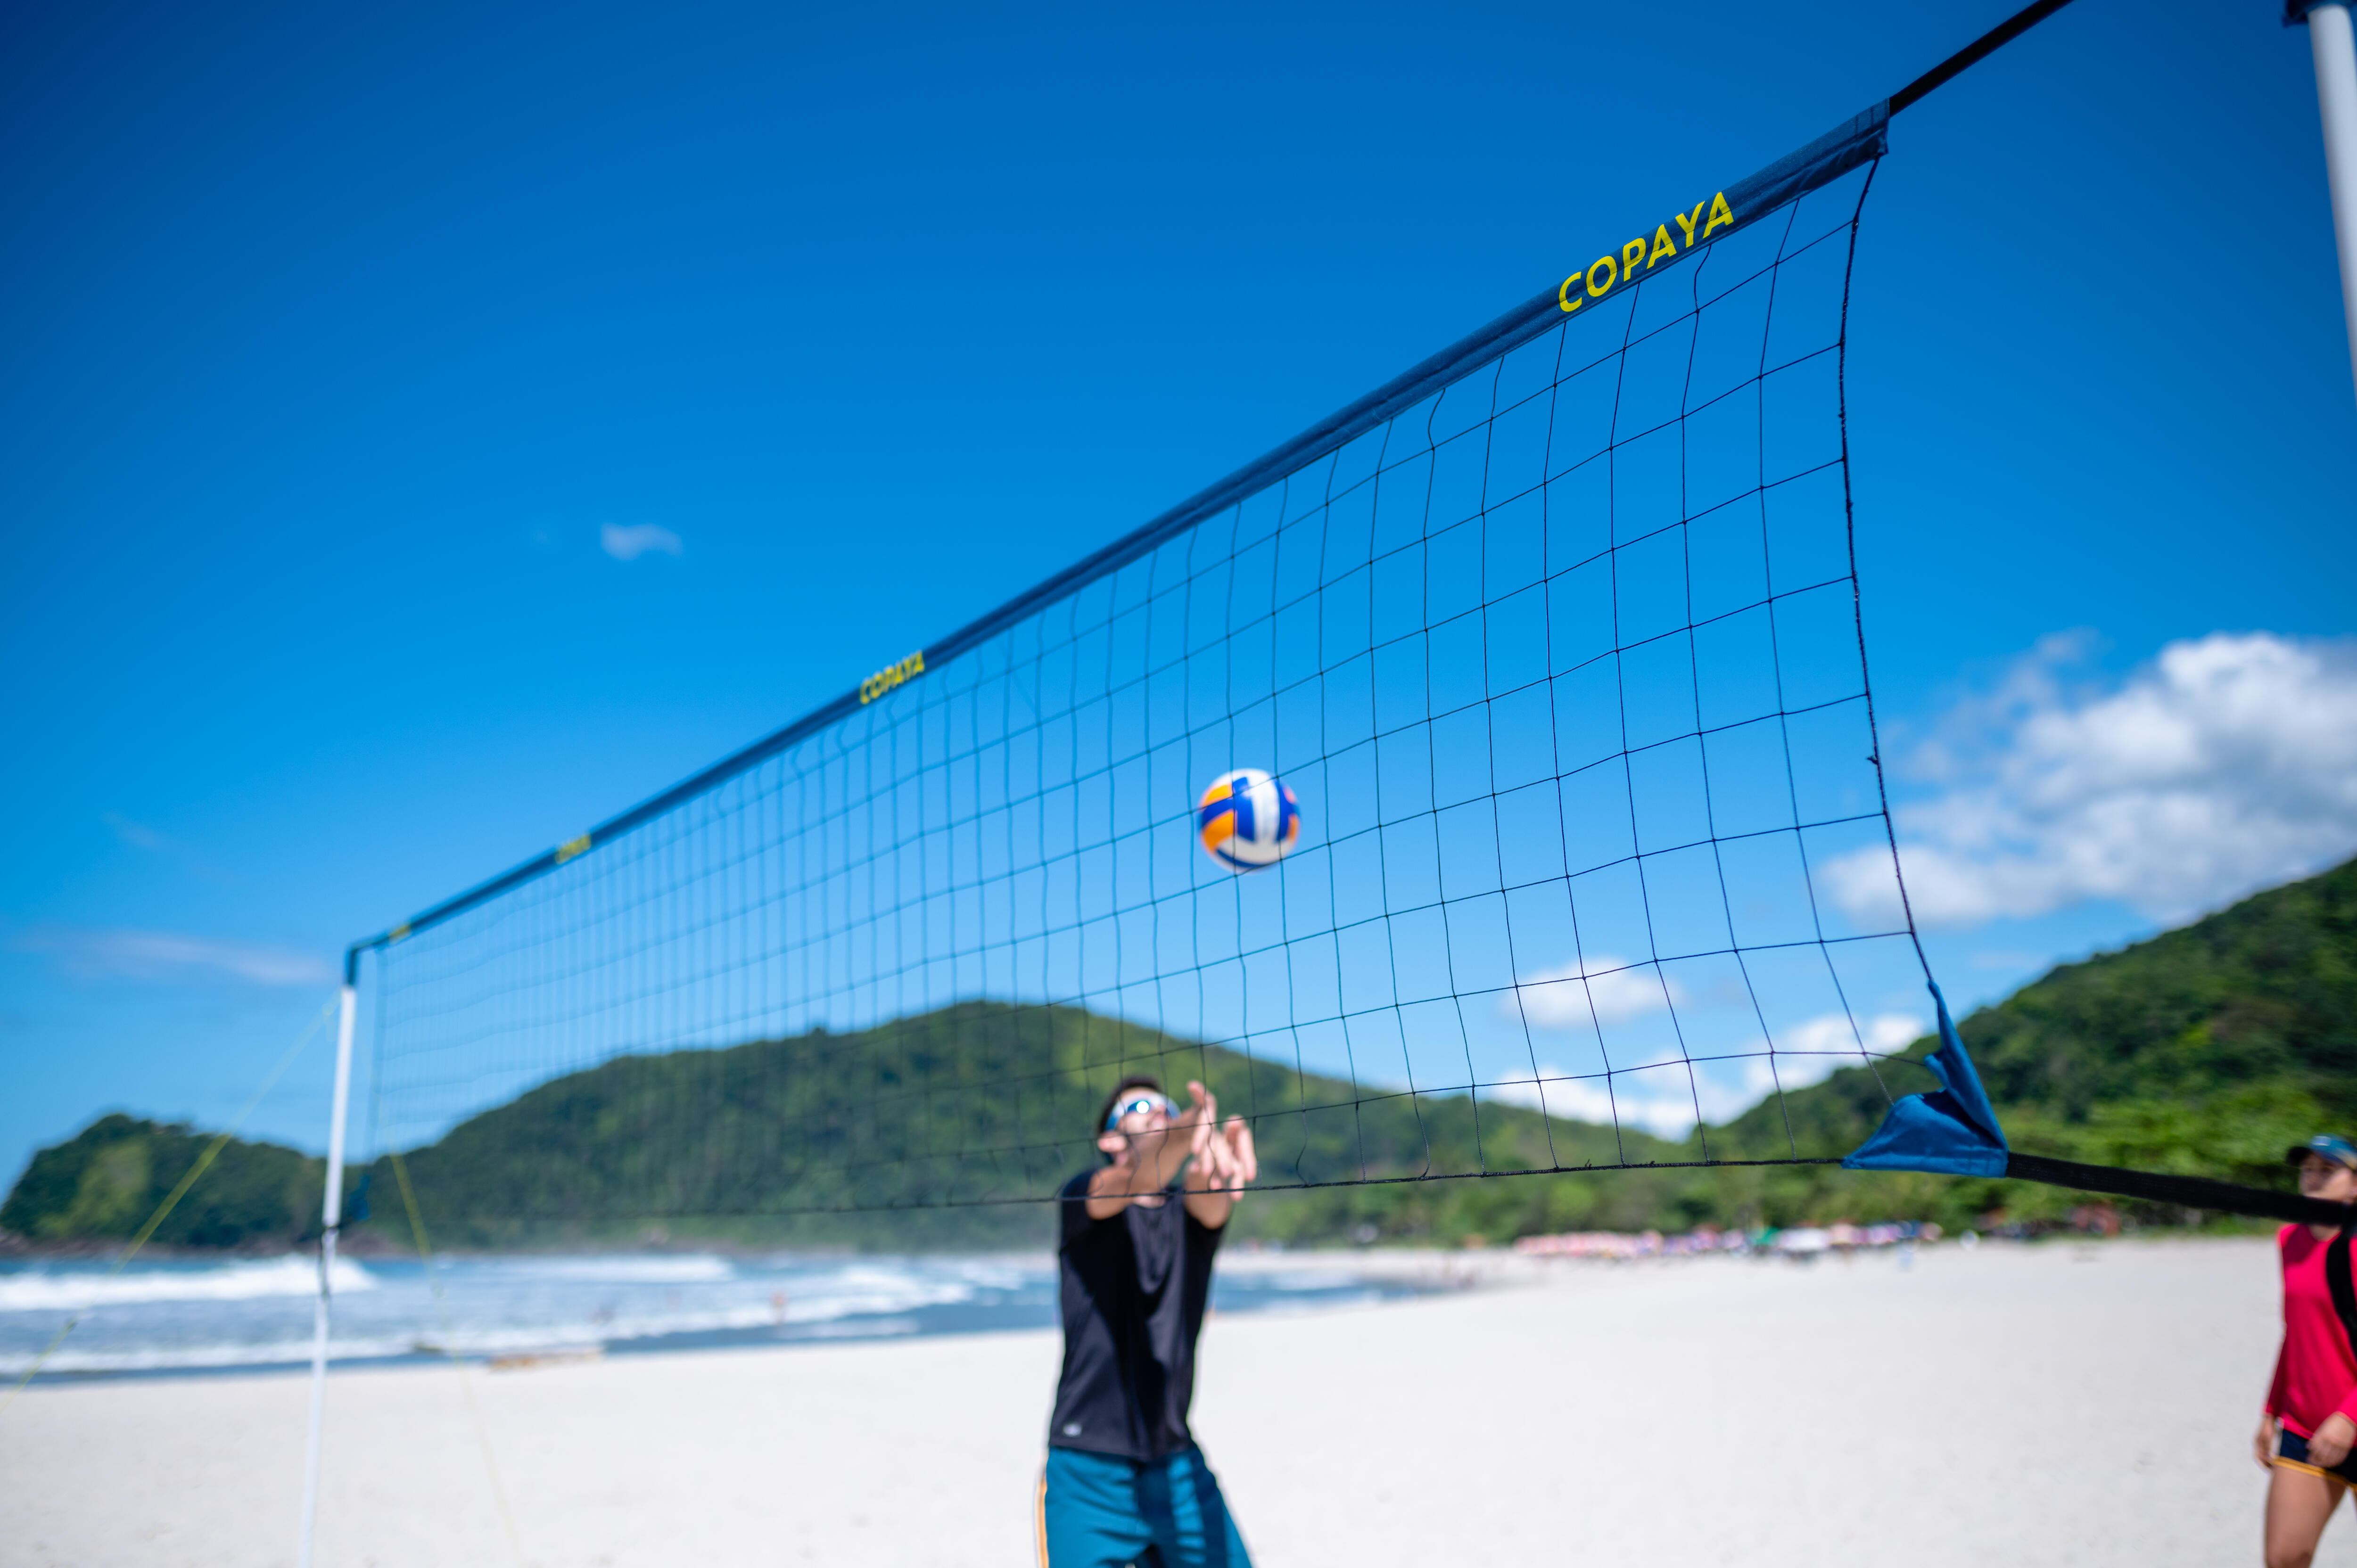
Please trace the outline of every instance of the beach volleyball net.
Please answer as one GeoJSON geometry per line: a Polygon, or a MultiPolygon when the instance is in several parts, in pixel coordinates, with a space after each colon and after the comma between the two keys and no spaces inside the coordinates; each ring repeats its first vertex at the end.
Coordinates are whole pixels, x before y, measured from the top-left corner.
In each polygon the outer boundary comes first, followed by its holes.
{"type": "MultiPolygon", "coordinates": [[[[1848,286],[1862,204],[1885,141],[1879,109],[1735,188],[1694,191],[1530,302],[1023,597],[923,650],[882,650],[857,690],[662,796],[360,946],[374,1047],[368,1148],[409,1151],[420,1194],[444,1213],[552,1219],[796,1212],[1040,1200],[1092,1160],[1100,1102],[1125,1074],[1203,1082],[1256,1129],[1264,1187],[1646,1165],[1838,1158],[1781,1109],[1784,1095],[1842,1067],[1872,1067],[1929,1029],[1880,780],[1852,547],[1843,383],[1848,286]],[[1243,874],[1206,850],[1205,788],[1237,768],[1271,775],[1299,806],[1289,854],[1243,874]]],[[[1251,825],[1213,808],[1209,836],[1251,825]]]]}

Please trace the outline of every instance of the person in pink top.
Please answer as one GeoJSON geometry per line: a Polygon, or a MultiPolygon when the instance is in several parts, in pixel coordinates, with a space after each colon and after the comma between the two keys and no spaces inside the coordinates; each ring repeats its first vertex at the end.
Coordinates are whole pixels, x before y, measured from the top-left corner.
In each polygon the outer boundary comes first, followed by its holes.
{"type": "MultiPolygon", "coordinates": [[[[2282,1261],[2284,1337],[2255,1444],[2260,1465],[2271,1471],[2265,1525],[2265,1559],[2267,1568],[2309,1568],[2322,1531],[2343,1493],[2357,1483],[2357,1291],[2352,1291],[2349,1231],[2294,1223],[2282,1228],[2277,1238],[2282,1261]]],[[[2299,1166],[2299,1187],[2306,1197],[2337,1202],[2357,1202],[2357,1146],[2339,1136],[2320,1135],[2288,1151],[2287,1159],[2299,1166]]]]}

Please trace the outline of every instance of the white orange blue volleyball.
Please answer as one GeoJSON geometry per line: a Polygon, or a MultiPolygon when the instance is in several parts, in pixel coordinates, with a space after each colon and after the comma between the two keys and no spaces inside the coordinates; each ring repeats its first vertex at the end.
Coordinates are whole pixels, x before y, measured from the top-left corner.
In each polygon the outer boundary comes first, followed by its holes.
{"type": "Polygon", "coordinates": [[[1232,869],[1242,873],[1271,865],[1293,849],[1299,841],[1302,816],[1292,790],[1266,772],[1254,768],[1236,768],[1219,777],[1204,792],[1198,805],[1198,832],[1205,850],[1232,869]]]}

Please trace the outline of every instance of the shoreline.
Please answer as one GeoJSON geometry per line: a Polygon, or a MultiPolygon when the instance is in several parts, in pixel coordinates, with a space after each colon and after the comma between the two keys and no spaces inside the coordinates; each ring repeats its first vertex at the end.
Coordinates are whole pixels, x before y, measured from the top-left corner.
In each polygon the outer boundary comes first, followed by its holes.
{"type": "MultiPolygon", "coordinates": [[[[1212,1316],[1319,1314],[1422,1296],[1569,1284],[1586,1277],[1662,1269],[1844,1269],[1878,1256],[1876,1252],[1655,1254],[1631,1257],[1544,1255],[1507,1248],[1342,1247],[1298,1250],[1241,1247],[1222,1252],[1215,1277],[1230,1284],[1210,1309],[1212,1316]],[[1375,1295],[1372,1301],[1333,1297],[1354,1287],[1375,1295]]],[[[564,1359],[704,1355],[732,1349],[797,1349],[854,1342],[1017,1333],[1055,1326],[1052,1303],[1043,1296],[1024,1305],[996,1309],[918,1302],[863,1316],[744,1323],[610,1331],[587,1323],[537,1335],[522,1328],[498,1343],[462,1342],[454,1359],[428,1318],[404,1318],[388,1339],[383,1325],[371,1336],[347,1312],[337,1323],[343,1348],[330,1357],[330,1371],[443,1368],[456,1359],[475,1369],[564,1359]]],[[[223,1347],[213,1359],[183,1348],[178,1359],[144,1359],[142,1351],[121,1352],[117,1364],[91,1366],[69,1339],[59,1366],[37,1371],[29,1387],[76,1386],[126,1380],[306,1376],[310,1369],[308,1335],[272,1344],[223,1347]]],[[[461,1254],[442,1262],[459,1267],[517,1264],[787,1262],[798,1266],[905,1264],[1028,1272],[1042,1290],[1052,1283],[1054,1255],[1045,1250],[950,1254],[758,1254],[732,1259],[716,1251],[636,1250],[604,1253],[461,1254]]],[[[2189,1234],[1983,1241],[1994,1249],[2045,1250],[2181,1245],[2235,1240],[2189,1234]]],[[[230,1259],[216,1253],[210,1260],[225,1267],[311,1262],[303,1254],[264,1254],[230,1259]]],[[[1941,1249],[1969,1251],[1953,1240],[1921,1247],[1897,1265],[1904,1268],[1941,1249]]],[[[0,1384],[13,1383],[24,1369],[0,1361],[0,1384]]],[[[309,1295],[274,1297],[290,1307],[309,1295]]],[[[395,1269],[414,1270],[414,1261],[395,1259],[395,1269]]]]}
{"type": "MultiPolygon", "coordinates": [[[[505,1365],[559,1357],[643,1357],[1053,1328],[1055,1260],[1048,1251],[958,1255],[872,1254],[847,1260],[638,1251],[603,1254],[490,1254],[443,1260],[430,1277],[414,1260],[362,1264],[340,1258],[331,1369],[505,1365]]],[[[0,1383],[12,1383],[34,1365],[33,1385],[76,1385],[121,1380],[306,1375],[311,1363],[309,1319],[317,1274],[308,1258],[282,1254],[113,1273],[102,1268],[0,1270],[0,1383]],[[51,1346],[51,1329],[70,1319],[82,1323],[76,1337],[51,1346]]],[[[1341,1257],[1324,1264],[1241,1256],[1215,1280],[1214,1310],[1228,1316],[1329,1308],[1342,1297],[1409,1295],[1464,1283],[1465,1270],[1341,1257]]]]}

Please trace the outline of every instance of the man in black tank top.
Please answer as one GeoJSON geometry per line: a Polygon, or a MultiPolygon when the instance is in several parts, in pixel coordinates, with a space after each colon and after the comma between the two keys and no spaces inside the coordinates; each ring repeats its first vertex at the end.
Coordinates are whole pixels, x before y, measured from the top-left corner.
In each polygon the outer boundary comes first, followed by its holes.
{"type": "Polygon", "coordinates": [[[1215,1479],[1188,1428],[1195,1355],[1220,1237],[1243,1187],[1257,1174],[1251,1133],[1242,1117],[1219,1124],[1215,1100],[1200,1083],[1189,1082],[1190,1105],[1175,1107],[1152,1078],[1125,1078],[1105,1103],[1097,1123],[1105,1164],[1066,1183],[1060,1198],[1060,1296],[1066,1343],[1036,1518],[1044,1568],[1117,1568],[1138,1562],[1168,1568],[1251,1568],[1215,1479]]]}

